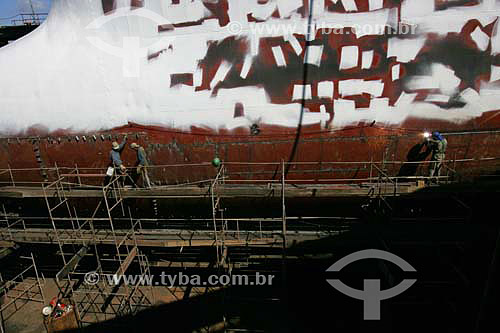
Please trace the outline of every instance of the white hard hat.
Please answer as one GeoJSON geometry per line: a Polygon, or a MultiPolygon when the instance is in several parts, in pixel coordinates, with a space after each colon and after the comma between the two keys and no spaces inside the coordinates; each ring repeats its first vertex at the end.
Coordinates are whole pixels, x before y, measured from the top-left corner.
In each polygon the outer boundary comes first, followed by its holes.
{"type": "Polygon", "coordinates": [[[42,311],[42,312],[44,316],[49,316],[52,312],[53,310],[52,306],[47,306],[43,308],[42,311]]]}

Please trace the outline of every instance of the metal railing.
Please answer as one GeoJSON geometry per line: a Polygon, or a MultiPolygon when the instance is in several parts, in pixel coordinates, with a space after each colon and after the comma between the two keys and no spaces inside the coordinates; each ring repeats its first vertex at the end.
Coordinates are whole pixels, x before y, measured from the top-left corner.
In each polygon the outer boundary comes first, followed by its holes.
{"type": "Polygon", "coordinates": [[[45,298],[43,290],[43,284],[36,265],[33,253],[31,253],[30,257],[19,257],[22,259],[28,259],[30,262],[29,266],[15,276],[5,281],[0,274],[0,299],[6,300],[0,306],[0,332],[5,333],[4,322],[10,318],[15,314],[26,304],[30,302],[45,303],[45,298]]]}
{"type": "MultiPolygon", "coordinates": [[[[66,177],[79,176],[78,168],[64,176],[57,167],[56,172],[59,178],[55,181],[42,187],[52,227],[52,234],[58,246],[64,265],[56,277],[56,283],[59,289],[59,299],[69,300],[74,306],[77,322],[81,326],[94,322],[91,315],[95,315],[95,321],[102,319],[107,320],[109,315],[117,315],[132,314],[140,308],[149,306],[153,304],[137,286],[131,287],[127,285],[111,287],[106,285],[102,279],[100,286],[88,286],[78,287],[78,283],[86,273],[76,272],[77,263],[90,250],[90,245],[94,245],[96,264],[96,273],[104,277],[104,272],[96,241],[100,234],[94,227],[94,220],[99,210],[104,210],[111,234],[106,231],[106,239],[115,246],[117,262],[119,269],[113,273],[117,276],[124,274],[132,262],[138,261],[142,276],[149,275],[149,265],[146,258],[139,250],[136,235],[136,229],[140,224],[140,220],[133,221],[129,207],[128,211],[130,223],[129,229],[119,232],[115,227],[114,220],[117,216],[126,217],[121,185],[124,177],[121,173],[115,172],[106,184],[101,185],[101,199],[98,203],[91,217],[85,218],[85,222],[81,225],[75,207],[71,208],[65,193],[69,185],[63,181],[66,177]],[[64,245],[69,243],[81,246],[81,255],[76,255],[67,260],[68,253],[64,253],[64,245]],[[57,222],[71,220],[71,230],[65,222],[62,228],[57,226],[57,222]],[[63,219],[57,217],[53,214],[57,210],[64,215],[63,219]],[[135,302],[136,294],[140,294],[140,302],[135,302]],[[115,298],[119,299],[119,304],[113,304],[115,298]],[[92,293],[97,293],[100,297],[93,297],[92,293]],[[109,308],[113,309],[110,314],[109,308]]],[[[27,230],[23,222],[24,236],[29,232],[34,233],[34,229],[27,230]]],[[[151,290],[151,294],[154,300],[154,294],[151,290]]]]}
{"type": "MultiPolygon", "coordinates": [[[[225,173],[224,180],[226,184],[252,184],[281,183],[281,166],[290,167],[286,179],[287,183],[305,184],[310,183],[375,183],[383,181],[392,184],[411,181],[428,180],[427,170],[432,161],[407,162],[399,161],[377,161],[331,162],[321,161],[317,162],[223,162],[225,173]],[[410,166],[415,168],[413,175],[399,175],[399,170],[404,166],[410,166]]],[[[48,168],[12,168],[0,169],[0,186],[34,186],[45,185],[49,182],[55,183],[62,177],[62,184],[67,186],[91,188],[101,188],[107,167],[94,168],[80,167],[61,167],[56,165],[48,168]],[[41,175],[46,174],[46,178],[41,175]]],[[[211,163],[153,165],[147,167],[155,186],[211,185],[217,177],[218,169],[214,168],[211,163]],[[178,175],[181,171],[184,175],[189,174],[191,179],[178,175]]],[[[470,175],[485,175],[480,170],[496,171],[500,169],[500,158],[494,157],[475,159],[456,159],[443,161],[441,169],[443,175],[437,178],[441,181],[459,180],[470,175]],[[473,165],[480,165],[481,170],[473,165]]],[[[127,176],[136,170],[134,168],[127,168],[127,176]]]]}
{"type": "Polygon", "coordinates": [[[48,18],[48,13],[20,13],[22,14],[18,14],[15,18],[11,20],[11,24],[15,26],[18,25],[39,25],[48,18]]]}

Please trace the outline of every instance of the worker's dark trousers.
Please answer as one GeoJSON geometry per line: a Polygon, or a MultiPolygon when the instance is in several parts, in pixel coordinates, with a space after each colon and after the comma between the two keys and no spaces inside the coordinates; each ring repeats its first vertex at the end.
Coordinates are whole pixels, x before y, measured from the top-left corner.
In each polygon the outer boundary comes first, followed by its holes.
{"type": "Polygon", "coordinates": [[[150,188],[151,186],[148,173],[146,168],[142,167],[139,172],[135,171],[133,180],[135,184],[136,188],[137,186],[138,188],[140,179],[142,178],[142,187],[145,188],[150,188]]]}

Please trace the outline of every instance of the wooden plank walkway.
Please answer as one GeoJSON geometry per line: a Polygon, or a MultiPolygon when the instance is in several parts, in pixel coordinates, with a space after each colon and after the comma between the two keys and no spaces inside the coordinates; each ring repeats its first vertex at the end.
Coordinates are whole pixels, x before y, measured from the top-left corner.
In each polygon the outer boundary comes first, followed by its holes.
{"type": "MultiPolygon", "coordinates": [[[[95,244],[102,245],[115,245],[115,240],[126,236],[126,231],[116,231],[116,239],[110,230],[96,230],[95,235],[90,231],[86,230],[81,231],[69,229],[58,229],[57,236],[53,229],[32,229],[22,230],[10,230],[0,229],[0,241],[5,248],[15,243],[42,244],[58,244],[57,237],[62,244],[91,245],[95,244]]],[[[213,231],[167,230],[144,230],[135,233],[136,239],[126,239],[123,244],[131,246],[137,245],[141,247],[196,247],[215,246],[216,244],[213,231]]],[[[224,246],[282,246],[282,236],[279,232],[273,231],[238,231],[226,231],[225,236],[224,246]]],[[[300,232],[292,231],[287,234],[287,242],[298,242],[319,239],[331,235],[331,232],[300,232]]]]}
{"type": "MultiPolygon", "coordinates": [[[[413,193],[420,188],[414,183],[403,183],[396,186],[392,184],[382,184],[380,187],[375,184],[311,185],[287,185],[285,188],[285,194],[286,198],[303,198],[352,197],[367,196],[374,193],[379,193],[386,196],[399,195],[413,193]]],[[[210,190],[208,186],[203,187],[195,186],[168,186],[164,187],[157,187],[150,189],[144,189],[122,188],[122,198],[139,199],[147,198],[152,199],[199,198],[210,197],[210,190]]],[[[244,198],[259,197],[276,198],[281,197],[281,186],[275,184],[271,185],[218,185],[216,192],[218,197],[225,198],[244,198]]],[[[44,193],[42,187],[36,187],[11,186],[0,188],[0,198],[44,198],[44,193]]],[[[103,196],[102,190],[98,189],[88,189],[75,187],[70,190],[65,191],[66,198],[99,198],[103,196]]],[[[48,189],[47,196],[54,196],[56,192],[52,189],[48,189]]]]}

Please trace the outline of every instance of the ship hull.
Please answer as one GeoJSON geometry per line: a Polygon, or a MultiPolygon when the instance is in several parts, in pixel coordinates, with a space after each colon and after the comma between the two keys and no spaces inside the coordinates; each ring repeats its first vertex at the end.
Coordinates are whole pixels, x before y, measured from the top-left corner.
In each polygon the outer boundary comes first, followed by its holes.
{"type": "MultiPolygon", "coordinates": [[[[447,156],[460,173],[491,173],[480,159],[498,157],[500,81],[500,37],[497,24],[500,5],[494,1],[389,0],[318,1],[312,6],[306,0],[254,1],[130,1],[96,0],[83,1],[53,0],[50,16],[38,29],[0,51],[0,135],[31,135],[26,138],[6,137],[0,141],[0,176],[4,184],[20,182],[49,182],[62,174],[74,172],[101,175],[108,165],[111,142],[128,132],[130,139],[144,146],[153,166],[149,171],[154,182],[161,185],[201,181],[213,178],[217,171],[210,163],[216,156],[223,161],[231,178],[237,180],[276,180],[284,169],[287,179],[307,182],[365,180],[380,166],[392,176],[425,175],[425,165],[399,164],[410,161],[419,163],[428,158],[422,150],[422,132],[440,130],[449,140],[447,156]]],[[[133,167],[135,163],[134,151],[127,147],[123,156],[126,166],[133,167]]],[[[101,182],[98,176],[87,181],[101,182]]]]}
{"type": "MultiPolygon", "coordinates": [[[[466,124],[461,125],[416,119],[407,122],[400,127],[382,127],[376,124],[363,124],[336,130],[323,130],[318,126],[307,126],[299,130],[264,126],[253,136],[247,128],[230,131],[214,131],[193,127],[190,132],[134,124],[104,132],[71,134],[57,133],[20,138],[13,137],[0,139],[0,168],[5,170],[1,176],[2,184],[42,183],[54,180],[62,174],[75,173],[95,175],[95,179],[84,177],[78,181],[96,185],[102,182],[98,175],[103,175],[109,163],[109,153],[112,141],[122,140],[124,134],[128,134],[128,143],[136,142],[145,147],[151,166],[149,173],[152,181],[157,185],[164,185],[199,182],[213,179],[218,170],[211,163],[214,158],[219,157],[225,164],[230,179],[236,180],[276,181],[281,179],[282,169],[286,171],[287,180],[308,183],[368,180],[377,174],[378,168],[383,167],[389,176],[426,176],[429,157],[423,144],[422,131],[438,129],[445,133],[448,142],[446,175],[472,176],[495,173],[499,167],[497,158],[500,154],[500,113],[491,112],[466,124]]],[[[136,152],[127,146],[122,155],[125,166],[133,168],[136,162],[136,152]]]]}

